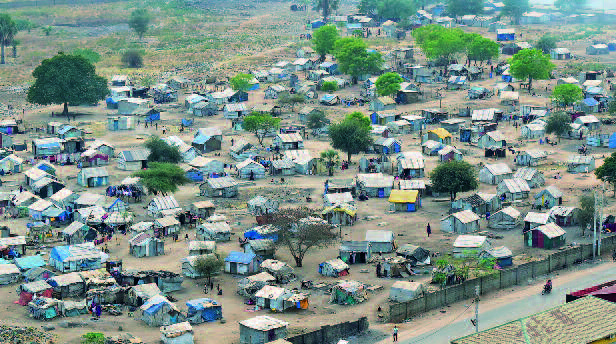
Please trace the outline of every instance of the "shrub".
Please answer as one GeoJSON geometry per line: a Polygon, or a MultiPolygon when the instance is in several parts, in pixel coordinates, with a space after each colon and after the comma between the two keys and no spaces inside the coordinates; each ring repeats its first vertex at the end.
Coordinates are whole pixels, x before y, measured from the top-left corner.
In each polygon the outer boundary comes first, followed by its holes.
{"type": "Polygon", "coordinates": [[[331,92],[338,90],[338,84],[334,81],[328,81],[323,83],[321,87],[321,90],[331,92]]]}
{"type": "Polygon", "coordinates": [[[121,60],[123,64],[130,68],[139,68],[143,66],[143,58],[141,52],[134,50],[130,49],[123,53],[121,60]]]}

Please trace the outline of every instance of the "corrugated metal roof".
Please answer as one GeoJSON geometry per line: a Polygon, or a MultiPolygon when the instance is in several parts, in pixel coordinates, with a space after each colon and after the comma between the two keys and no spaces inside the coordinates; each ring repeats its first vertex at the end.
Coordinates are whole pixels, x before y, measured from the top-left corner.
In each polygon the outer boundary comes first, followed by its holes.
{"type": "Polygon", "coordinates": [[[481,247],[486,243],[487,239],[488,238],[484,236],[466,235],[459,235],[456,239],[453,245],[454,247],[461,248],[470,248],[481,247]]]}
{"type": "Polygon", "coordinates": [[[487,109],[473,110],[471,114],[471,120],[474,121],[493,121],[495,116],[496,111],[497,112],[502,112],[501,110],[493,108],[489,108],[491,109],[487,109]]]}
{"type": "Polygon", "coordinates": [[[381,173],[373,173],[371,174],[358,174],[357,177],[358,182],[364,186],[362,187],[375,188],[389,188],[393,187],[394,180],[393,176],[385,175],[381,173]]]}
{"type": "Polygon", "coordinates": [[[460,222],[465,224],[477,221],[481,218],[471,210],[464,210],[459,212],[449,215],[454,217],[460,221],[460,222]]]}
{"type": "Polygon", "coordinates": [[[249,158],[241,162],[236,165],[236,169],[240,170],[250,165],[254,165],[258,168],[261,169],[265,169],[262,165],[249,158]]]}
{"type": "Polygon", "coordinates": [[[205,222],[199,226],[204,231],[208,232],[221,233],[226,233],[231,232],[231,228],[229,224],[221,221],[222,222],[205,222]]]}
{"type": "Polygon", "coordinates": [[[423,169],[425,168],[424,161],[423,157],[419,159],[414,158],[408,159],[401,159],[397,161],[400,165],[402,169],[423,169]]]}
{"type": "Polygon", "coordinates": [[[41,212],[54,205],[53,204],[50,201],[42,199],[40,199],[28,207],[30,210],[37,211],[41,212]]]}
{"type": "Polygon", "coordinates": [[[148,241],[154,237],[149,233],[145,232],[142,232],[135,235],[129,240],[129,244],[132,246],[139,246],[148,242],[150,242],[148,241]]]}
{"type": "Polygon", "coordinates": [[[554,238],[565,235],[567,233],[563,229],[554,223],[549,223],[544,225],[543,225],[536,228],[534,229],[541,232],[549,238],[554,238]]]}
{"type": "Polygon", "coordinates": [[[394,234],[393,231],[381,230],[367,230],[365,236],[365,240],[371,242],[375,242],[388,243],[393,242],[394,238],[394,234]]]}
{"type": "Polygon", "coordinates": [[[495,258],[505,258],[512,257],[512,254],[513,255],[511,250],[504,246],[499,246],[490,249],[486,251],[486,253],[495,258]]]}
{"type": "Polygon", "coordinates": [[[275,245],[272,239],[256,239],[248,242],[247,245],[248,245],[253,248],[254,251],[258,251],[271,250],[275,249],[275,245]]]}
{"type": "Polygon", "coordinates": [[[234,262],[244,264],[250,264],[256,256],[255,254],[251,253],[247,253],[235,251],[231,251],[227,257],[225,259],[226,262],[234,262]]]}
{"type": "Polygon", "coordinates": [[[232,187],[236,187],[238,184],[236,180],[232,177],[228,176],[225,177],[213,178],[208,179],[207,182],[209,187],[213,189],[220,189],[232,187]]]}
{"type": "Polygon", "coordinates": [[[192,206],[196,209],[202,209],[215,208],[215,206],[211,201],[205,200],[207,201],[200,201],[192,203],[192,206]]]}
{"type": "Polygon", "coordinates": [[[324,201],[331,204],[353,203],[353,197],[351,193],[349,192],[346,192],[342,193],[338,193],[326,194],[324,197],[324,201]]]}
{"type": "Polygon", "coordinates": [[[497,130],[493,131],[491,131],[485,134],[487,135],[495,141],[497,142],[502,141],[506,141],[506,139],[503,133],[497,130]]]}
{"type": "Polygon", "coordinates": [[[302,142],[303,142],[303,139],[300,133],[289,133],[287,134],[281,133],[277,135],[277,138],[281,141],[285,143],[302,142]]]}
{"type": "Polygon", "coordinates": [[[110,175],[105,167],[89,167],[87,168],[83,168],[80,172],[83,176],[85,178],[90,178],[107,177],[110,175]]]}
{"type": "Polygon", "coordinates": [[[570,164],[579,164],[583,165],[585,164],[589,164],[595,159],[591,156],[577,155],[573,155],[569,157],[568,162],[570,164]]]}
{"type": "Polygon", "coordinates": [[[333,259],[323,262],[323,264],[326,264],[331,266],[333,270],[338,272],[341,271],[348,269],[349,269],[349,265],[344,262],[340,259],[336,258],[337,259],[333,259]]]}
{"type": "Polygon", "coordinates": [[[290,159],[285,158],[283,159],[273,160],[272,162],[272,166],[276,169],[291,169],[295,168],[295,163],[290,159]]]}
{"type": "Polygon", "coordinates": [[[13,274],[20,274],[20,271],[18,267],[14,264],[0,264],[0,276],[8,275],[13,274]]]}
{"type": "Polygon", "coordinates": [[[188,247],[189,251],[198,250],[206,250],[215,251],[216,247],[216,245],[215,241],[190,241],[188,245],[188,247]]]}
{"type": "Polygon", "coordinates": [[[152,204],[159,210],[166,210],[178,208],[180,207],[177,201],[174,197],[170,195],[171,196],[162,196],[154,197],[150,202],[150,204],[152,204]]]}
{"type": "Polygon", "coordinates": [[[501,212],[513,218],[517,218],[521,216],[521,213],[516,209],[510,206],[505,208],[504,208],[497,212],[492,215],[501,212]]]}
{"type": "Polygon", "coordinates": [[[245,104],[243,103],[229,103],[224,106],[224,111],[235,112],[244,112],[248,110],[245,104]]]}
{"type": "Polygon", "coordinates": [[[399,181],[400,189],[403,190],[422,190],[426,189],[427,184],[425,180],[415,179],[411,179],[413,180],[401,180],[399,181]]]}
{"type": "Polygon", "coordinates": [[[54,281],[58,286],[66,286],[77,283],[82,283],[84,282],[81,276],[78,272],[74,272],[70,273],[56,276],[50,278],[50,280],[54,281]]]}
{"type": "Polygon", "coordinates": [[[530,192],[530,188],[527,183],[526,180],[518,178],[515,178],[511,179],[505,179],[501,182],[506,189],[508,191],[512,193],[526,192],[530,192]]]}
{"type": "Polygon", "coordinates": [[[550,209],[549,214],[552,216],[557,216],[566,217],[571,215],[578,208],[574,207],[560,206],[555,206],[550,209]]]}
{"type": "Polygon", "coordinates": [[[154,221],[155,223],[162,227],[169,227],[171,226],[180,225],[180,223],[175,217],[167,216],[165,217],[159,218],[154,221]]]}
{"type": "Polygon", "coordinates": [[[42,170],[35,167],[32,168],[23,172],[27,177],[33,180],[38,180],[45,177],[53,177],[46,172],[42,170]]]}
{"type": "Polygon", "coordinates": [[[452,152],[456,154],[458,154],[462,155],[462,153],[454,147],[449,145],[446,146],[438,151],[438,154],[441,155],[446,155],[452,152]]]}
{"type": "Polygon", "coordinates": [[[528,212],[525,217],[524,220],[526,222],[542,224],[547,224],[549,221],[550,214],[548,213],[528,212]]]}
{"type": "Polygon", "coordinates": [[[62,231],[64,235],[72,235],[76,233],[78,231],[85,227],[87,227],[86,225],[80,222],[76,221],[74,221],[62,231]]]}
{"type": "Polygon", "coordinates": [[[492,175],[496,176],[508,174],[511,174],[512,172],[511,168],[505,163],[497,163],[495,164],[486,164],[484,168],[488,170],[492,175]]]}
{"type": "Polygon", "coordinates": [[[44,290],[52,289],[52,286],[47,283],[47,282],[43,280],[27,283],[22,284],[19,288],[20,288],[20,290],[32,293],[40,293],[46,291],[44,290]]]}
{"type": "Polygon", "coordinates": [[[51,196],[50,199],[56,201],[62,201],[68,197],[72,195],[73,195],[73,191],[67,188],[63,188],[51,196]]]}
{"type": "Polygon", "coordinates": [[[100,205],[104,204],[105,200],[105,196],[100,194],[95,194],[85,192],[87,193],[83,193],[75,200],[75,204],[84,205],[100,205]]]}
{"type": "Polygon", "coordinates": [[[442,128],[437,128],[435,129],[427,131],[436,134],[439,138],[443,139],[447,137],[452,137],[452,136],[446,129],[442,128]]]}
{"type": "Polygon", "coordinates": [[[245,320],[241,321],[240,324],[246,327],[254,329],[261,331],[267,331],[283,327],[287,327],[290,323],[280,320],[279,320],[269,316],[258,316],[245,320]]]}
{"type": "Polygon", "coordinates": [[[147,160],[150,153],[148,149],[134,149],[132,150],[126,150],[119,153],[119,157],[124,160],[128,162],[137,161],[142,161],[147,160]]]}
{"type": "Polygon", "coordinates": [[[536,150],[528,150],[524,152],[532,158],[536,159],[540,159],[547,158],[547,153],[546,151],[536,150]]]}

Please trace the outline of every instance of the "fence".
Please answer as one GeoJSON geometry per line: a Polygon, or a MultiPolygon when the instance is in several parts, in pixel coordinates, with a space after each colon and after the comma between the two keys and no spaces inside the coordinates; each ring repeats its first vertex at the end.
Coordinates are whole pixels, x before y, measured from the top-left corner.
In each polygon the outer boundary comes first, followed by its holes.
{"type": "MultiPolygon", "coordinates": [[[[558,270],[564,269],[571,265],[592,257],[593,251],[592,244],[585,244],[551,254],[544,260],[529,262],[509,269],[497,270],[488,275],[473,279],[467,280],[463,283],[425,294],[421,297],[406,302],[390,304],[389,311],[390,322],[401,322],[415,315],[445,306],[449,304],[471,298],[475,296],[475,286],[479,286],[481,295],[495,290],[528,283],[533,279],[558,270]]],[[[602,239],[601,253],[610,254],[616,249],[616,236],[610,236],[602,239]]]]}
{"type": "Polygon", "coordinates": [[[368,329],[369,323],[366,316],[352,322],[346,322],[333,325],[326,325],[317,330],[287,338],[286,340],[294,344],[321,344],[336,343],[339,339],[359,334],[368,329]]]}

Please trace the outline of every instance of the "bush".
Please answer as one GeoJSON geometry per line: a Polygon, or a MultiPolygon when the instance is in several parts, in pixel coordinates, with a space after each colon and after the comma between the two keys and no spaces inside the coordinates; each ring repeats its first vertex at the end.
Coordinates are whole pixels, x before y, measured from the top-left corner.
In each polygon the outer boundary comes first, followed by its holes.
{"type": "Polygon", "coordinates": [[[136,50],[127,50],[127,51],[123,53],[121,60],[123,64],[130,68],[139,68],[143,66],[143,58],[141,52],[140,52],[136,50]]]}
{"type": "Polygon", "coordinates": [[[101,57],[101,55],[95,51],[91,49],[85,48],[78,48],[80,49],[76,49],[73,51],[73,55],[81,56],[88,60],[90,63],[95,64],[100,61],[101,57]]]}
{"type": "Polygon", "coordinates": [[[105,342],[105,337],[103,333],[89,332],[91,333],[83,334],[81,343],[84,344],[104,344],[105,342]]]}
{"type": "Polygon", "coordinates": [[[333,81],[332,81],[323,82],[323,83],[321,87],[321,90],[331,92],[338,90],[338,86],[337,82],[333,81]]]}

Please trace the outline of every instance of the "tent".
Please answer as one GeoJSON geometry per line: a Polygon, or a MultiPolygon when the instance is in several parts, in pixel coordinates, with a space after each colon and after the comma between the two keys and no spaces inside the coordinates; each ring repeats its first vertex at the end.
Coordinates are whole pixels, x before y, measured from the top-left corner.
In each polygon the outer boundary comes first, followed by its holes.
{"type": "Polygon", "coordinates": [[[296,277],[293,269],[290,265],[285,262],[280,261],[272,259],[267,259],[261,263],[260,267],[260,271],[269,273],[271,275],[275,278],[277,283],[285,284],[295,279],[296,277]]]}
{"type": "Polygon", "coordinates": [[[251,276],[247,277],[243,279],[238,282],[238,286],[237,293],[242,296],[247,297],[253,297],[256,292],[260,290],[266,285],[274,285],[277,279],[270,274],[266,272],[259,272],[261,273],[251,276]]]}
{"type": "Polygon", "coordinates": [[[161,340],[163,344],[193,344],[194,342],[193,328],[189,322],[183,322],[179,323],[166,326],[162,326],[160,329],[161,335],[161,340]]]}
{"type": "Polygon", "coordinates": [[[20,295],[19,301],[17,303],[25,307],[33,298],[35,294],[49,298],[53,297],[52,296],[53,290],[52,286],[45,281],[38,281],[22,284],[17,290],[20,295]]]}
{"type": "Polygon", "coordinates": [[[18,267],[16,265],[12,264],[0,264],[0,285],[5,285],[17,282],[20,277],[20,271],[18,267]]]}
{"type": "Polygon", "coordinates": [[[424,291],[424,287],[423,284],[416,282],[400,281],[396,281],[392,286],[390,290],[389,299],[395,302],[405,302],[418,297],[422,295],[424,291]]]}
{"type": "Polygon", "coordinates": [[[411,266],[422,265],[430,265],[430,251],[418,246],[410,244],[407,244],[400,247],[396,252],[397,255],[405,258],[410,261],[411,266]]]}
{"type": "Polygon", "coordinates": [[[319,274],[324,276],[335,277],[347,276],[349,273],[349,266],[345,262],[340,259],[336,258],[331,260],[326,261],[319,264],[319,274]]]}
{"type": "Polygon", "coordinates": [[[165,297],[161,295],[156,295],[148,300],[147,302],[140,307],[142,314],[140,319],[150,326],[160,326],[169,325],[181,322],[184,320],[184,316],[180,312],[178,308],[165,297]]]}
{"type": "Polygon", "coordinates": [[[46,265],[46,263],[42,256],[37,255],[35,256],[28,256],[19,258],[15,258],[14,264],[22,271],[26,271],[31,269],[33,268],[42,267],[46,265]]]}
{"type": "Polygon", "coordinates": [[[365,287],[362,283],[355,281],[341,281],[331,289],[330,303],[345,305],[352,305],[366,301],[368,298],[365,287]]]}
{"type": "Polygon", "coordinates": [[[188,310],[186,318],[192,324],[198,324],[204,322],[212,322],[217,320],[222,319],[222,307],[220,303],[214,300],[207,298],[200,298],[187,301],[186,303],[188,310]]]}

